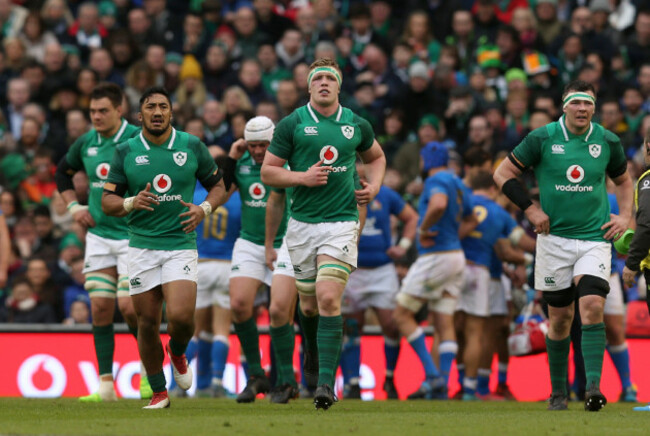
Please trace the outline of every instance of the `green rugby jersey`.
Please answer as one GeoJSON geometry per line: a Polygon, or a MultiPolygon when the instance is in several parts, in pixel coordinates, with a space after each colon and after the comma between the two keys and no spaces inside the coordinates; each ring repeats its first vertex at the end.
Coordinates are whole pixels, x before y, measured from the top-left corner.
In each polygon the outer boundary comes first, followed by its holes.
{"type": "Polygon", "coordinates": [[[374,140],[374,134],[371,125],[365,120],[342,106],[330,117],[323,116],[308,104],[297,109],[278,123],[269,150],[273,154],[287,161],[292,171],[304,172],[322,159],[325,166],[332,166],[333,170],[329,175],[327,185],[315,187],[295,186],[292,196],[291,216],[298,221],[312,223],[359,220],[354,192],[355,188],[354,180],[356,153],[370,149],[374,140]]]}
{"type": "Polygon", "coordinates": [[[151,191],[158,196],[159,205],[153,205],[154,211],[134,210],[127,217],[129,229],[129,245],[133,247],[158,250],[196,249],[196,232],[185,234],[182,229],[180,214],[189,210],[180,203],[180,199],[191,204],[197,180],[203,182],[218,170],[206,146],[195,136],[173,129],[169,139],[164,144],[158,145],[148,142],[141,133],[137,136],[118,146],[112,162],[108,182],[125,185],[132,196],[145,189],[147,183],[151,183],[151,191]]]}
{"type": "Polygon", "coordinates": [[[606,188],[606,174],[615,179],[626,171],[626,160],[622,146],[618,137],[598,124],[592,122],[586,133],[579,135],[573,134],[565,127],[563,115],[559,121],[550,123],[531,132],[513,151],[513,156],[526,167],[533,167],[539,185],[541,208],[549,217],[551,234],[567,238],[596,241],[604,241],[602,225],[609,221],[610,208],[606,188]]]}
{"type": "MultiPolygon", "coordinates": [[[[244,239],[259,245],[265,245],[265,218],[267,201],[272,188],[262,183],[260,174],[261,168],[261,164],[257,164],[248,151],[237,162],[235,173],[235,182],[239,188],[242,204],[242,219],[240,236],[244,239]]],[[[278,248],[282,245],[282,240],[286,232],[288,217],[288,194],[287,197],[284,215],[274,241],[274,247],[278,248]]]]}
{"type": "Polygon", "coordinates": [[[118,144],[136,136],[139,131],[138,127],[129,124],[123,119],[120,128],[112,137],[104,138],[94,129],[79,137],[71,146],[66,155],[67,163],[76,171],[85,170],[89,179],[89,211],[95,222],[95,226],[88,229],[90,233],[110,240],[122,240],[128,238],[127,224],[125,218],[109,216],[103,213],[101,206],[101,199],[104,185],[108,177],[110,169],[110,164],[118,144]]]}

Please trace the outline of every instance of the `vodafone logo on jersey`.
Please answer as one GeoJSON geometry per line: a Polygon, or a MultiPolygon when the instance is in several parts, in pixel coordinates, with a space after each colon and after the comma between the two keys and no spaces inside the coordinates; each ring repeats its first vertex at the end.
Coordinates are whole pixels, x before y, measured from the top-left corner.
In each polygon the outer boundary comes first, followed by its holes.
{"type": "Polygon", "coordinates": [[[153,182],[153,186],[156,191],[160,193],[166,193],[171,189],[172,185],[172,180],[168,175],[164,174],[159,174],[154,178],[153,182]]]}
{"type": "Polygon", "coordinates": [[[258,182],[254,182],[249,188],[249,193],[251,197],[255,200],[260,200],[264,198],[266,194],[266,189],[263,184],[262,184],[258,182]]]}
{"type": "Polygon", "coordinates": [[[325,163],[323,164],[328,165],[332,164],[337,160],[339,155],[338,151],[335,147],[330,145],[326,145],[321,149],[320,154],[320,158],[325,163]]]}
{"type": "Polygon", "coordinates": [[[100,163],[96,168],[96,175],[99,179],[104,180],[106,180],[110,171],[110,165],[107,163],[100,163]]]}
{"type": "Polygon", "coordinates": [[[568,180],[573,183],[580,183],[584,178],[585,174],[584,170],[581,166],[577,165],[571,165],[567,170],[566,175],[568,180]]]}

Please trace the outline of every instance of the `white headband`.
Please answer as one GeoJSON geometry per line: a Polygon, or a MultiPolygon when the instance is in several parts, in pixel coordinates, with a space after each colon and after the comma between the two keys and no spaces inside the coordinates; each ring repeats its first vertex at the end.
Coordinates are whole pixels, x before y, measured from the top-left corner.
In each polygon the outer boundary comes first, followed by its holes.
{"type": "Polygon", "coordinates": [[[249,120],[246,125],[244,135],[244,139],[247,141],[266,141],[271,142],[272,138],[273,138],[274,126],[273,122],[267,117],[263,116],[258,116],[249,120]]]}

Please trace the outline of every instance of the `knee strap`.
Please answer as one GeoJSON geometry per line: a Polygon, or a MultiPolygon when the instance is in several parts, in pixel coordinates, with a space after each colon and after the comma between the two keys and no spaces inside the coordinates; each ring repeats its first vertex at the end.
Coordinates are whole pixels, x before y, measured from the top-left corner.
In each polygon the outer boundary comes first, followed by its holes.
{"type": "Polygon", "coordinates": [[[556,307],[560,308],[568,306],[575,301],[576,292],[576,288],[573,284],[571,287],[565,289],[554,291],[543,291],[542,294],[543,299],[548,305],[552,307],[556,307]]]}
{"type": "Polygon", "coordinates": [[[608,281],[598,277],[590,275],[584,275],[580,280],[576,288],[579,297],[590,295],[596,295],[605,298],[609,292],[610,288],[608,281]]]}
{"type": "Polygon", "coordinates": [[[399,305],[409,310],[414,313],[418,313],[423,306],[425,302],[408,294],[401,292],[396,295],[396,300],[399,305]]]}
{"type": "Polygon", "coordinates": [[[333,259],[331,259],[324,262],[319,263],[316,281],[330,281],[342,284],[344,287],[347,283],[351,271],[350,264],[333,259]]]}
{"type": "Polygon", "coordinates": [[[111,275],[95,272],[86,273],[84,287],[89,293],[89,297],[100,297],[115,298],[117,289],[117,279],[111,275]]]}
{"type": "Polygon", "coordinates": [[[296,287],[299,293],[303,295],[310,296],[314,296],[316,289],[316,277],[311,279],[296,279],[296,287]]]}
{"type": "Polygon", "coordinates": [[[127,275],[119,275],[118,279],[117,288],[117,292],[118,296],[128,296],[129,290],[129,280],[127,275]]]}

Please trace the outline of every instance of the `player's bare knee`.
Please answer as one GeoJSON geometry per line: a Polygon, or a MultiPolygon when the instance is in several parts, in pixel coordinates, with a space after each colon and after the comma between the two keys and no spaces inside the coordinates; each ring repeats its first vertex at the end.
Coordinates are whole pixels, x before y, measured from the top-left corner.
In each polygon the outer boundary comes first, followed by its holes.
{"type": "Polygon", "coordinates": [[[274,326],[280,326],[286,324],[289,320],[290,308],[285,302],[275,301],[271,300],[271,304],[269,310],[269,314],[271,322],[274,326]]]}
{"type": "Polygon", "coordinates": [[[334,291],[329,290],[318,295],[318,304],[319,312],[323,315],[340,313],[341,301],[340,295],[334,291]]]}

